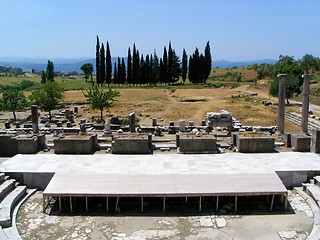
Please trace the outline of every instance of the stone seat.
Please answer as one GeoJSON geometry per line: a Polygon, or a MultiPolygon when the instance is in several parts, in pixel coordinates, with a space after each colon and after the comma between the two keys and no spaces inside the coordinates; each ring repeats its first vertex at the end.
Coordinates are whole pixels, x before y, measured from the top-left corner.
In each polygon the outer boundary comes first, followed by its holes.
{"type": "Polygon", "coordinates": [[[22,196],[26,194],[26,186],[17,186],[11,193],[7,195],[0,204],[0,226],[3,227],[10,227],[11,225],[11,213],[15,205],[22,197],[22,196]]]}
{"type": "Polygon", "coordinates": [[[309,185],[311,186],[307,186],[307,190],[308,194],[312,197],[319,207],[320,207],[320,188],[318,186],[314,185],[309,185]]]}
{"type": "Polygon", "coordinates": [[[9,239],[2,228],[1,226],[0,229],[0,239],[3,240],[8,240],[6,239],[10,240],[9,239]]]}
{"type": "Polygon", "coordinates": [[[0,201],[6,197],[14,188],[15,187],[15,183],[16,181],[12,179],[11,179],[4,181],[0,186],[0,201]]]}
{"type": "Polygon", "coordinates": [[[5,174],[4,173],[0,173],[0,183],[4,181],[5,179],[5,174]]]}

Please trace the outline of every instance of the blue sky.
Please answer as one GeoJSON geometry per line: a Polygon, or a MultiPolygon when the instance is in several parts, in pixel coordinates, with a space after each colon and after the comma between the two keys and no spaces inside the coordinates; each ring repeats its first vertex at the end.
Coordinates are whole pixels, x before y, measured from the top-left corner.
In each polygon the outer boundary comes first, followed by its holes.
{"type": "Polygon", "coordinates": [[[320,0],[179,0],[76,0],[0,0],[0,57],[60,58],[72,58],[95,57],[96,34],[102,42],[109,41],[112,56],[126,56],[128,47],[135,43],[140,52],[145,55],[157,50],[158,56],[162,55],[163,48],[169,41],[180,56],[184,47],[189,55],[198,47],[202,51],[207,41],[210,41],[213,60],[252,60],[268,58],[277,59],[280,54],[294,56],[297,60],[307,53],[320,57],[320,0]]]}

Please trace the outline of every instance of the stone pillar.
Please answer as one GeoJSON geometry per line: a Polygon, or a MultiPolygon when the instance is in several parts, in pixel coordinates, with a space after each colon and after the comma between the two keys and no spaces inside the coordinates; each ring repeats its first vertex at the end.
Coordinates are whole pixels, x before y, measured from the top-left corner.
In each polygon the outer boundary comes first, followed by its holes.
{"type": "Polygon", "coordinates": [[[80,126],[80,134],[86,134],[86,123],[81,123],[80,126]]]}
{"type": "Polygon", "coordinates": [[[193,127],[194,125],[194,121],[189,121],[189,126],[193,127]]]}
{"type": "Polygon", "coordinates": [[[201,120],[201,126],[206,126],[206,120],[201,120]]]}
{"type": "Polygon", "coordinates": [[[180,121],[179,119],[179,131],[181,132],[185,132],[185,128],[186,124],[185,120],[181,119],[180,121]]]}
{"type": "Polygon", "coordinates": [[[170,121],[169,124],[170,127],[174,126],[174,122],[172,121],[170,121]]]}
{"type": "Polygon", "coordinates": [[[301,127],[301,131],[306,134],[308,133],[308,123],[309,105],[309,100],[310,84],[311,74],[305,74],[302,76],[304,80],[303,85],[303,91],[302,110],[302,114],[301,127]]]}
{"type": "Polygon", "coordinates": [[[130,133],[135,133],[135,112],[133,112],[129,114],[129,129],[130,133]]]}
{"type": "Polygon", "coordinates": [[[38,106],[36,105],[32,105],[31,108],[31,113],[32,125],[33,133],[39,133],[38,118],[38,106]]]}
{"type": "Polygon", "coordinates": [[[286,88],[286,81],[287,75],[285,74],[278,74],[277,76],[279,79],[279,83],[278,102],[278,120],[277,127],[279,132],[283,134],[284,133],[285,115],[285,106],[286,88]]]}
{"type": "Polygon", "coordinates": [[[107,118],[104,126],[104,134],[107,135],[111,133],[110,125],[111,123],[111,118],[107,118]]]}
{"type": "Polygon", "coordinates": [[[152,118],[152,125],[153,127],[157,126],[157,118],[152,118]]]}
{"type": "Polygon", "coordinates": [[[11,123],[7,121],[6,123],[5,121],[5,129],[10,129],[11,128],[10,124],[11,123]]]}

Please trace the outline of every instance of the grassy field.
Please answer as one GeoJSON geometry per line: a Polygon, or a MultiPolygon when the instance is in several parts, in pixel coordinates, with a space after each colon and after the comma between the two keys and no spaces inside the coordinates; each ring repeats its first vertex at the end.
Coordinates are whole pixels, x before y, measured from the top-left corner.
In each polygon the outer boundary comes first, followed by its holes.
{"type": "MultiPolygon", "coordinates": [[[[269,80],[262,80],[255,82],[256,73],[249,68],[233,68],[231,69],[212,69],[211,73],[206,85],[192,85],[187,82],[186,85],[171,86],[143,87],[138,86],[134,87],[122,86],[122,87],[110,85],[121,93],[114,106],[110,109],[110,113],[105,112],[104,116],[117,116],[120,118],[126,118],[130,112],[136,111],[140,124],[149,125],[154,117],[158,118],[159,124],[168,124],[170,120],[177,123],[180,119],[191,120],[198,124],[204,119],[207,112],[213,112],[225,109],[229,111],[245,125],[268,126],[276,125],[276,121],[277,107],[273,105],[266,107],[260,102],[263,100],[268,100],[276,103],[276,99],[268,96],[269,80]],[[241,74],[241,81],[235,81],[232,74],[237,75],[241,74]],[[255,91],[258,95],[250,95],[255,91]]],[[[86,100],[83,94],[83,90],[87,89],[91,86],[90,81],[86,83],[83,76],[78,76],[73,79],[69,79],[66,77],[56,77],[55,80],[61,84],[65,90],[64,97],[64,102],[82,102],[86,100]]],[[[0,85],[18,85],[24,80],[32,81],[40,85],[40,76],[31,74],[25,76],[12,77],[4,76],[0,76],[0,85]]],[[[90,109],[90,105],[83,105],[81,108],[87,118],[99,116],[99,111],[90,109]]],[[[313,93],[317,93],[320,86],[320,74],[316,73],[312,82],[311,89],[313,93]]],[[[292,123],[286,122],[286,131],[294,131],[300,128],[292,123]]],[[[320,91],[318,96],[312,96],[311,101],[320,104],[320,91]]],[[[288,107],[286,111],[298,111],[298,107],[288,107]]],[[[24,94],[29,95],[31,89],[38,86],[35,86],[26,90],[24,94]]]]}

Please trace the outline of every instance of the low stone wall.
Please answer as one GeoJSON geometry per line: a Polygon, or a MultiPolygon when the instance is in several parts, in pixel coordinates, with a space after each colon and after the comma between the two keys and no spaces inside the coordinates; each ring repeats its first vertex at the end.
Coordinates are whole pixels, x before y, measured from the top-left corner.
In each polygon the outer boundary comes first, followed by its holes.
{"type": "Polygon", "coordinates": [[[128,134],[124,135],[120,135],[114,136],[112,143],[112,153],[115,154],[146,154],[151,153],[152,138],[152,134],[128,134]]]}
{"type": "Polygon", "coordinates": [[[197,136],[193,134],[178,134],[177,137],[177,141],[178,151],[182,153],[215,153],[217,150],[216,142],[216,138],[212,135],[203,135],[197,136]]]}
{"type": "Polygon", "coordinates": [[[311,137],[304,134],[298,133],[292,133],[291,136],[291,146],[294,151],[303,152],[310,152],[311,142],[311,137]]]}
{"type": "Polygon", "coordinates": [[[236,138],[236,146],[238,151],[242,153],[265,153],[274,152],[275,150],[275,139],[272,137],[267,137],[263,136],[259,137],[249,137],[241,135],[237,135],[236,138]]]}
{"type": "Polygon", "coordinates": [[[61,137],[54,139],[54,152],[57,154],[89,154],[95,152],[97,148],[97,135],[79,135],[75,136],[61,137]]]}
{"type": "Polygon", "coordinates": [[[22,135],[18,136],[7,134],[3,134],[5,135],[0,135],[0,156],[3,157],[11,157],[17,154],[36,154],[39,150],[44,148],[45,144],[45,136],[40,134],[41,135],[22,135]]]}

